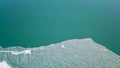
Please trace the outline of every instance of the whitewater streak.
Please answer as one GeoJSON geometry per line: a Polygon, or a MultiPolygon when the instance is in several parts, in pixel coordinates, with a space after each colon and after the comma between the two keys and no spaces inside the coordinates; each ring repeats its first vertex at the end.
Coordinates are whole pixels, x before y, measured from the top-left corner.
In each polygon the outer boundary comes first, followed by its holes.
{"type": "Polygon", "coordinates": [[[8,51],[6,50],[4,51],[5,50],[1,51],[0,52],[8,53],[12,53],[13,55],[26,54],[31,54],[31,50],[27,50],[19,51],[8,51]]]}

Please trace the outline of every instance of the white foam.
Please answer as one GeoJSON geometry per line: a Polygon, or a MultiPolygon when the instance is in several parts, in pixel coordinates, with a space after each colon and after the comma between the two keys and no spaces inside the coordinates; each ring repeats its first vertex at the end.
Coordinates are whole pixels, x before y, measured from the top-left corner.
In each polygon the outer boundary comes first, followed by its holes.
{"type": "Polygon", "coordinates": [[[24,54],[31,54],[31,50],[25,50],[20,52],[16,51],[11,51],[11,53],[15,55],[24,54]]]}
{"type": "Polygon", "coordinates": [[[24,50],[22,51],[0,51],[0,52],[4,52],[11,53],[14,55],[25,54],[31,54],[31,50],[24,50]]]}
{"type": "Polygon", "coordinates": [[[61,47],[64,48],[66,47],[62,44],[61,47]]]}
{"type": "Polygon", "coordinates": [[[0,61],[0,68],[13,68],[9,66],[11,65],[8,65],[6,61],[2,61],[1,63],[0,61]]]}
{"type": "Polygon", "coordinates": [[[102,49],[105,51],[107,51],[107,49],[102,49]]]}

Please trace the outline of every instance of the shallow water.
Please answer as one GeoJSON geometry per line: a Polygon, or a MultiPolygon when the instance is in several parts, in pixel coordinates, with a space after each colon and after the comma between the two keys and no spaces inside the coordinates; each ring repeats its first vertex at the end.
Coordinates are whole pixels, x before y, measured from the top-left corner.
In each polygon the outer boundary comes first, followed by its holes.
{"type": "MultiPolygon", "coordinates": [[[[111,51],[105,47],[93,41],[92,39],[88,38],[86,39],[74,39],[61,42],[56,44],[52,44],[47,46],[38,47],[30,48],[16,47],[0,48],[0,64],[3,64],[8,68],[9,65],[12,68],[119,68],[120,66],[120,56],[111,51]],[[15,53],[12,53],[13,52],[15,53]]],[[[3,65],[0,67],[4,68],[3,65]]]]}

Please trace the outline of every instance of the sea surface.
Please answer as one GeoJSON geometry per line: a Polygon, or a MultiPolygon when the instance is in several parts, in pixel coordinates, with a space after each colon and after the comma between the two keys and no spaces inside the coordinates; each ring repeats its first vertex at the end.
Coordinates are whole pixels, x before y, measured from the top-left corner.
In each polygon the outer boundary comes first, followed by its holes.
{"type": "Polygon", "coordinates": [[[0,46],[5,47],[13,46],[32,47],[38,47],[43,45],[47,45],[53,43],[55,43],[70,39],[93,38],[92,39],[99,43],[103,45],[114,52],[120,55],[120,0],[0,0],[0,46]]]}

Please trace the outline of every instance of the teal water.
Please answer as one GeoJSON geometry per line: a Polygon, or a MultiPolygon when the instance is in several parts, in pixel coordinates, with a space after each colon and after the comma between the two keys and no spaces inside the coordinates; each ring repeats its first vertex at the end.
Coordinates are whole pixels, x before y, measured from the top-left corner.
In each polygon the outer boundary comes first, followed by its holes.
{"type": "Polygon", "coordinates": [[[60,42],[68,39],[81,38],[91,38],[96,41],[96,42],[106,46],[108,48],[114,52],[118,54],[120,54],[120,7],[120,1],[118,0],[28,0],[22,0],[18,1],[14,0],[0,0],[0,45],[4,47],[15,46],[31,47],[35,47],[43,45],[48,45],[48,44],[60,42]]]}

